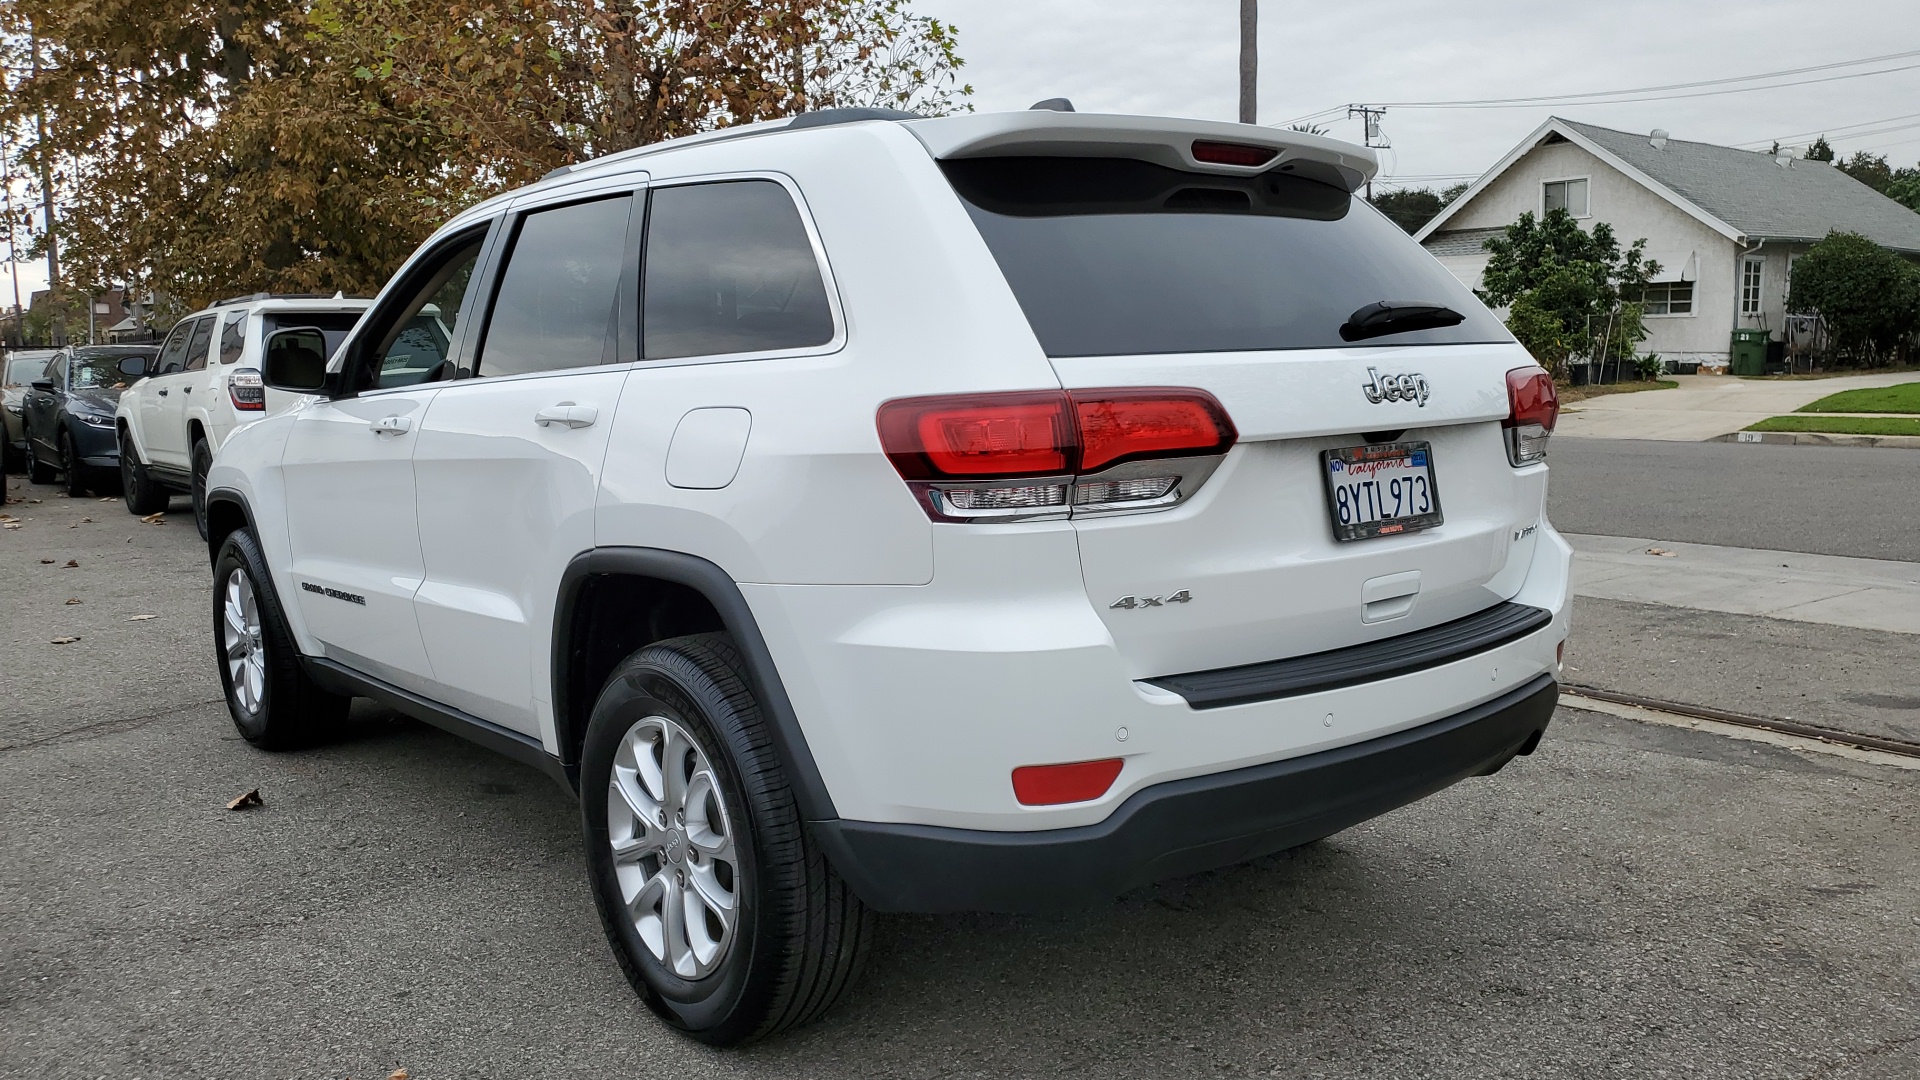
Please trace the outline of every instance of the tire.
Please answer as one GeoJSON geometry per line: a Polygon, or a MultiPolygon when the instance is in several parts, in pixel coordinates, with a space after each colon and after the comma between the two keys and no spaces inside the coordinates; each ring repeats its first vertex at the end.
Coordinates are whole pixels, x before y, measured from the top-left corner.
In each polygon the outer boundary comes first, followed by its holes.
{"type": "Polygon", "coordinates": [[[62,429],[58,437],[59,446],[64,475],[64,490],[71,497],[81,497],[87,494],[86,468],[79,462],[75,453],[71,436],[66,430],[62,429]]]}
{"type": "Polygon", "coordinates": [[[581,801],[591,883],[605,932],[621,967],[640,997],[664,1020],[702,1042],[723,1046],[749,1042],[813,1020],[844,996],[857,979],[871,937],[872,915],[835,872],[808,835],[737,652],[725,634],[700,634],[654,643],[629,657],[615,669],[594,706],[581,754],[581,801]],[[698,935],[683,913],[676,931],[666,899],[688,897],[699,907],[698,935]],[[676,800],[661,759],[682,762],[676,800]],[[686,808],[678,818],[666,809],[643,829],[644,811],[677,804],[686,808]],[[708,897],[724,899],[730,881],[733,924],[708,897]]]}
{"type": "Polygon", "coordinates": [[[119,449],[120,469],[125,503],[130,515],[143,516],[166,510],[169,502],[169,493],[153,481],[140,461],[134,442],[129,433],[121,432],[119,449]]]}
{"type": "Polygon", "coordinates": [[[40,460],[31,435],[29,434],[25,451],[30,482],[37,484],[50,484],[59,476],[56,469],[40,460]]]}
{"type": "Polygon", "coordinates": [[[204,438],[194,440],[190,458],[192,474],[191,483],[192,506],[196,526],[203,541],[208,538],[208,526],[206,500],[207,479],[213,456],[211,449],[204,438]]]}
{"type": "Polygon", "coordinates": [[[228,535],[215,560],[212,610],[216,661],[230,715],[240,735],[257,748],[272,750],[295,749],[344,721],[350,698],[325,691],[309,678],[299,662],[298,653],[256,539],[247,527],[228,535]]]}

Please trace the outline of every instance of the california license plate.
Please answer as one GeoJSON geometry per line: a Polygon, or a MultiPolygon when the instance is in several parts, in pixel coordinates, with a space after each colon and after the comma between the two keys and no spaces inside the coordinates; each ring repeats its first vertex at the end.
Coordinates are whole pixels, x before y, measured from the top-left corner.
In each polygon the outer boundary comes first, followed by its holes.
{"type": "Polygon", "coordinates": [[[1442,523],[1441,505],[1435,482],[1431,448],[1427,442],[1400,442],[1331,449],[1322,453],[1332,527],[1337,540],[1350,541],[1407,533],[1432,528],[1442,523]]]}

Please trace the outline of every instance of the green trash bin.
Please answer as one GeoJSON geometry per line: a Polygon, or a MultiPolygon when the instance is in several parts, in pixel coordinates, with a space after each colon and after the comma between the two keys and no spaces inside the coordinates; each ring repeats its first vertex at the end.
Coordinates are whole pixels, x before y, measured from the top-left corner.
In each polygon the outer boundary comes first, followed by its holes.
{"type": "Polygon", "coordinates": [[[1757,376],[1766,374],[1766,356],[1769,333],[1763,329],[1736,329],[1732,332],[1730,366],[1731,374],[1738,376],[1757,376]]]}

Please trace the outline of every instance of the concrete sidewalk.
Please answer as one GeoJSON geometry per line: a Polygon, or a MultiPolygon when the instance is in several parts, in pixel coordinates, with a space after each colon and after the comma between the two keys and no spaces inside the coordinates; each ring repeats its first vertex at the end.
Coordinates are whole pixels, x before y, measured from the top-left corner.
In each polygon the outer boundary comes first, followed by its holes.
{"type": "Polygon", "coordinates": [[[1575,549],[1574,590],[1582,596],[1920,635],[1920,563],[1913,563],[1659,541],[1641,538],[1570,534],[1566,537],[1575,549]],[[1673,554],[1652,555],[1649,549],[1673,554]]]}
{"type": "Polygon", "coordinates": [[[1726,376],[1674,376],[1678,388],[1601,396],[1569,405],[1556,426],[1556,436],[1687,441],[1705,441],[1737,431],[1768,417],[1789,413],[1830,394],[1857,388],[1878,387],[1920,381],[1920,372],[1911,371],[1818,379],[1788,380],[1757,380],[1726,376]]]}

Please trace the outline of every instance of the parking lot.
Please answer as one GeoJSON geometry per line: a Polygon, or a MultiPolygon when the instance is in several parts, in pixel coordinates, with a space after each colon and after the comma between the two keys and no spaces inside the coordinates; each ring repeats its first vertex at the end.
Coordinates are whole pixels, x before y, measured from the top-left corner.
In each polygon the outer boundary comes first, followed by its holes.
{"type": "MultiPolygon", "coordinates": [[[[211,661],[207,559],[181,499],[162,524],[142,524],[116,500],[68,499],[10,476],[18,528],[0,532],[0,852],[0,1074],[24,1076],[380,1077],[404,1066],[414,1078],[603,1076],[1163,1076],[1907,1078],[1920,1073],[1920,773],[1562,708],[1538,754],[1357,829],[1253,865],[1160,885],[1092,911],[1041,917],[886,917],[862,987],[825,1022],[745,1051],[711,1052],[666,1031],[635,1000],[607,950],[585,886],[575,806],[549,779],[437,731],[357,702],[352,729],[319,749],[274,757],[248,748],[230,728],[211,661]],[[231,813],[227,801],[257,787],[265,805],[231,813]]],[[[1648,677],[1649,657],[1622,643],[1664,630],[1656,611],[1583,599],[1569,661],[1590,684],[1648,677]]],[[[1910,681],[1912,646],[1891,636],[1849,639],[1875,678],[1910,681]]],[[[1820,648],[1818,635],[1774,644],[1784,651],[1820,648]]],[[[1692,692],[1720,693],[1696,671],[1692,692]]]]}

